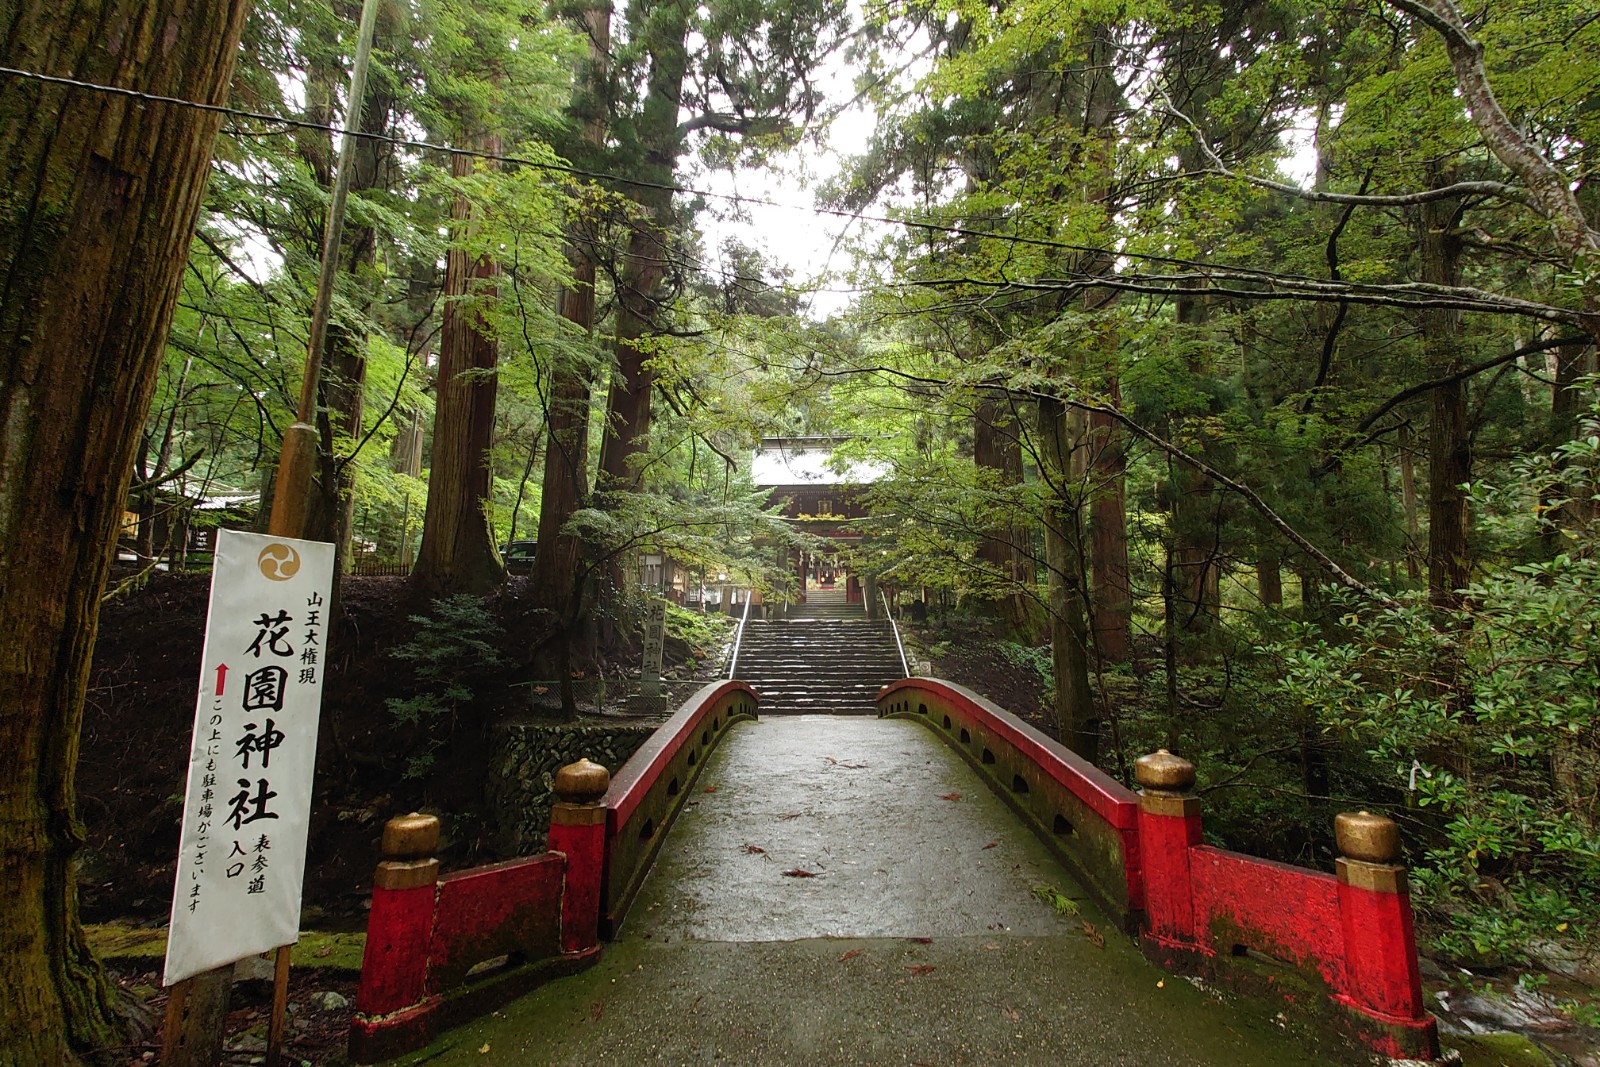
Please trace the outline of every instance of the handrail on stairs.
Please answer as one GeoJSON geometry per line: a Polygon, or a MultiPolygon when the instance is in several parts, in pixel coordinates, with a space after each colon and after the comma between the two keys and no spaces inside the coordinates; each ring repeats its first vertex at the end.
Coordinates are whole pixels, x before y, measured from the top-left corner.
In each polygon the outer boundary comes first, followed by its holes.
{"type": "Polygon", "coordinates": [[[884,612],[891,624],[905,677],[912,677],[898,625],[891,610],[884,590],[880,588],[878,591],[884,607],[884,612]]]}
{"type": "Polygon", "coordinates": [[[737,661],[753,597],[753,590],[747,590],[745,603],[736,632],[732,652],[730,656],[727,678],[732,681],[735,677],[737,661]]]}

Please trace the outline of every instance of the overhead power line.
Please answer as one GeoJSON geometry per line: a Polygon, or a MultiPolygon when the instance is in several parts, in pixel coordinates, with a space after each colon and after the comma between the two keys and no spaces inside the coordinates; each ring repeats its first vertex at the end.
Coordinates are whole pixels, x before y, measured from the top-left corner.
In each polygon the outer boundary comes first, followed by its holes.
{"type": "MultiPolygon", "coordinates": [[[[1552,321],[1575,321],[1577,313],[1475,290],[1405,284],[1384,286],[1343,286],[1337,291],[1313,292],[1331,287],[1326,279],[1124,249],[1111,249],[1046,238],[974,229],[952,223],[864,213],[835,208],[794,205],[766,199],[620,175],[536,159],[338,127],[334,125],[150,93],[0,65],[0,74],[63,86],[309,130],[352,136],[402,147],[462,155],[608,183],[860,222],[867,222],[977,240],[1044,248],[1096,257],[1110,256],[1173,268],[1188,268],[1205,275],[1220,271],[1234,281],[1264,285],[1275,299],[1306,298],[1337,301],[1348,291],[1358,302],[1389,303],[1402,291],[1428,305],[1460,307],[1464,310],[1516,314],[1552,321]]],[[[1112,284],[1109,276],[1070,275],[1064,278],[984,280],[965,278],[912,281],[872,287],[869,291],[963,284],[1048,291],[1112,284]]],[[[1176,295],[1198,281],[1194,277],[1147,275],[1111,286],[1157,295],[1176,295]]],[[[1257,297],[1262,294],[1241,291],[1230,295],[1257,297]]]]}
{"type": "MultiPolygon", "coordinates": [[[[339,127],[335,125],[166,96],[20,69],[0,66],[0,74],[153,102],[191,108],[233,117],[280,124],[288,127],[351,136],[402,147],[456,154],[615,184],[715,199],[737,204],[766,207],[852,221],[867,222],[931,231],[954,236],[1048,248],[1100,256],[1112,250],[1053,239],[977,230],[950,223],[871,214],[829,207],[796,205],[734,193],[724,193],[667,182],[658,182],[524,157],[339,127]]],[[[1123,257],[1173,265],[1199,266],[1196,261],[1147,253],[1114,252],[1123,257]]]]}

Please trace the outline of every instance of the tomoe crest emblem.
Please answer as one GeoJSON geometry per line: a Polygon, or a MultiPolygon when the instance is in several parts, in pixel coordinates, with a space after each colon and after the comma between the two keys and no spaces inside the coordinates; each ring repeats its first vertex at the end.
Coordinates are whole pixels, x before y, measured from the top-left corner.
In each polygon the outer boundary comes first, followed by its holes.
{"type": "Polygon", "coordinates": [[[294,577],[300,569],[301,561],[298,552],[289,545],[275,542],[264,547],[258,556],[258,567],[263,576],[272,581],[286,581],[294,577]]]}

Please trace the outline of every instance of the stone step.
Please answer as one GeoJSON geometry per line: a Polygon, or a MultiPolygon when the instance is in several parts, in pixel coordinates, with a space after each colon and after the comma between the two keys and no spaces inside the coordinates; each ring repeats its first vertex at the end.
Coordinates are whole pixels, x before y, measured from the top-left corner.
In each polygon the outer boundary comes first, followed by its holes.
{"type": "Polygon", "coordinates": [[[736,667],[736,673],[747,679],[780,680],[791,682],[822,682],[832,677],[852,680],[897,679],[904,673],[899,662],[889,662],[853,667],[849,669],[831,668],[820,672],[814,668],[789,665],[775,667],[758,661],[746,661],[741,658],[736,667]]]}
{"type": "Polygon", "coordinates": [[[861,605],[845,605],[839,592],[832,606],[814,596],[809,604],[796,607],[799,617],[777,620],[758,620],[747,624],[740,645],[737,675],[754,686],[760,695],[759,711],[764,714],[835,714],[866,715],[875,713],[875,697],[881,688],[903,676],[903,666],[889,622],[866,619],[861,605]]]}
{"type": "Polygon", "coordinates": [[[902,663],[896,658],[886,658],[881,660],[844,663],[835,662],[819,667],[813,663],[788,660],[777,661],[758,657],[745,657],[741,655],[734,667],[740,674],[759,671],[764,673],[802,678],[821,678],[850,675],[892,675],[898,677],[903,674],[902,663]]]}

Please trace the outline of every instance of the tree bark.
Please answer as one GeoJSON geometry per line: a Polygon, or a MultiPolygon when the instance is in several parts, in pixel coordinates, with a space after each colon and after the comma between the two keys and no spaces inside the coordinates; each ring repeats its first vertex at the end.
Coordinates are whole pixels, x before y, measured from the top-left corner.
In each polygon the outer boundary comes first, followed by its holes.
{"type": "MultiPolygon", "coordinates": [[[[0,939],[0,1066],[75,1063],[75,1052],[115,1043],[111,990],[78,925],[74,857],[84,838],[76,809],[74,777],[86,683],[97,628],[99,600],[123,515],[128,477],[146,416],[221,117],[194,109],[0,76],[0,335],[0,885],[0,939]]],[[[28,3],[8,6],[0,17],[4,65],[184,99],[223,103],[247,5],[213,0],[109,0],[97,6],[28,3]]]]}
{"type": "MultiPolygon", "coordinates": [[[[560,622],[551,645],[537,656],[536,669],[558,681],[564,718],[576,718],[576,702],[571,681],[572,643],[585,627],[584,611],[589,577],[582,565],[583,540],[564,531],[567,524],[589,497],[589,432],[594,375],[592,363],[576,348],[557,354],[548,389],[547,431],[536,551],[531,584],[533,603],[556,614],[560,622]]],[[[574,111],[584,118],[584,140],[590,148],[603,149],[610,129],[608,85],[612,6],[603,0],[583,10],[582,19],[590,42],[588,61],[582,76],[584,91],[574,100],[574,111]]],[[[587,241],[571,236],[568,253],[573,269],[573,281],[559,295],[558,313],[588,342],[594,331],[597,273],[595,259],[587,241]]]]}
{"type": "Polygon", "coordinates": [[[1417,560],[1417,550],[1420,543],[1420,529],[1418,499],[1416,486],[1414,434],[1409,420],[1400,425],[1397,444],[1406,535],[1407,540],[1405,558],[1408,577],[1414,581],[1421,575],[1417,560]]]}
{"type": "Polygon", "coordinates": [[[1263,550],[1259,556],[1257,564],[1258,592],[1260,601],[1264,607],[1281,608],[1283,603],[1283,595],[1281,559],[1275,551],[1263,550]]]}
{"type": "MultiPolygon", "coordinates": [[[[335,544],[336,574],[348,571],[353,525],[354,477],[348,443],[363,435],[367,336],[335,318],[329,322],[318,386],[318,458],[304,536],[335,544]]],[[[375,227],[355,221],[346,224],[340,248],[341,272],[349,280],[344,288],[366,310],[370,308],[377,233],[375,227]]],[[[384,187],[388,145],[376,138],[360,138],[355,148],[350,189],[357,194],[384,187]]],[[[394,101],[385,78],[370,81],[358,127],[364,134],[386,134],[394,101]]],[[[331,123],[336,89],[346,79],[343,64],[331,63],[320,70],[319,101],[307,110],[310,121],[331,123]]],[[[318,138],[314,144],[302,139],[302,154],[324,190],[332,190],[334,174],[331,162],[338,154],[331,138],[318,138]]],[[[390,3],[380,9],[379,35],[394,33],[395,10],[390,3]]],[[[324,233],[319,226],[306,236],[313,255],[320,255],[324,233]]]]}
{"type": "Polygon", "coordinates": [[[1054,680],[1053,709],[1060,741],[1091,762],[1098,756],[1099,714],[1089,682],[1089,644],[1091,637],[1085,611],[1084,558],[1080,508],[1076,501],[1069,498],[1074,447],[1067,426],[1067,414],[1061,401],[1044,397],[1037,402],[1041,459],[1047,468],[1044,479],[1051,488],[1045,514],[1045,526],[1048,596],[1054,680]]]}
{"type": "MultiPolygon", "coordinates": [[[[1120,424],[1108,416],[1094,411],[1089,416],[1092,479],[1089,521],[1092,542],[1094,646],[1103,663],[1124,664],[1131,658],[1131,625],[1132,601],[1125,503],[1126,460],[1120,424]]],[[[1113,380],[1108,401],[1114,406],[1120,406],[1120,390],[1113,380]]]]}
{"type": "MultiPolygon", "coordinates": [[[[1093,577],[1091,588],[1092,643],[1102,663],[1126,663],[1131,657],[1131,624],[1132,602],[1125,508],[1126,461],[1122,428],[1114,417],[1092,410],[1088,415],[1089,520],[1093,577]]],[[[1116,119],[1126,105],[1120,81],[1108,73],[1117,51],[1110,29],[1101,25],[1094,30],[1089,56],[1092,66],[1085,103],[1084,126],[1094,132],[1087,145],[1082,166],[1090,181],[1087,191],[1090,200],[1102,210],[1108,223],[1116,215],[1116,119]]],[[[1087,376],[1105,396],[1107,406],[1117,409],[1121,407],[1119,345],[1115,331],[1101,331],[1086,354],[1092,362],[1087,376]]],[[[1088,292],[1083,297],[1084,310],[1091,314],[1108,310],[1117,299],[1113,294],[1088,292]]],[[[1093,270],[1108,275],[1115,270],[1111,256],[1099,255],[1093,270]]]]}
{"type": "Polygon", "coordinates": [[[642,43],[650,50],[651,64],[646,97],[635,132],[644,154],[642,176],[655,185],[634,187],[629,191],[638,207],[617,287],[615,369],[609,393],[607,421],[601,447],[600,476],[606,489],[637,489],[639,481],[639,458],[648,446],[654,374],[645,338],[655,327],[662,302],[661,284],[666,273],[672,206],[671,181],[685,142],[679,123],[679,106],[689,61],[687,42],[690,7],[686,0],[668,0],[651,13],[649,38],[642,43]]]}
{"type": "MultiPolygon", "coordinates": [[[[1028,638],[1035,629],[1027,590],[1032,589],[1034,577],[1032,563],[1027,553],[1028,531],[1026,523],[1016,521],[986,533],[979,542],[978,556],[1007,582],[1006,592],[995,602],[995,611],[1009,633],[1028,638]]],[[[1022,482],[1022,455],[1020,438],[1008,407],[1002,407],[1003,391],[986,389],[981,396],[974,417],[974,437],[973,458],[977,468],[994,472],[994,477],[1001,485],[1014,486],[1022,482]]]]}
{"type": "MultiPolygon", "coordinates": [[[[498,277],[499,267],[489,256],[473,257],[462,247],[451,247],[447,260],[439,368],[436,380],[436,407],[427,504],[420,549],[410,584],[425,596],[436,597],[452,593],[484,594],[505,579],[486,507],[491,491],[489,452],[493,436],[497,381],[498,346],[471,300],[494,298],[494,286],[480,284],[498,277]]],[[[471,174],[472,157],[455,153],[451,163],[453,177],[462,178],[471,174]]],[[[465,197],[456,198],[451,217],[461,224],[470,221],[472,209],[465,197]]],[[[499,152],[498,137],[482,141],[485,151],[499,152]]]]}
{"type": "MultiPolygon", "coordinates": [[[[1586,371],[1592,349],[1589,345],[1568,345],[1556,350],[1554,383],[1551,394],[1549,431],[1546,442],[1547,451],[1552,453],[1575,438],[1578,426],[1579,399],[1576,390],[1578,380],[1586,371]]],[[[1552,558],[1561,550],[1565,532],[1584,517],[1585,508],[1580,493],[1582,487],[1569,485],[1562,481],[1548,487],[1541,502],[1546,520],[1540,531],[1541,548],[1546,558],[1552,558]]]]}
{"type": "MultiPolygon", "coordinates": [[[[1471,480],[1471,451],[1466,380],[1456,380],[1433,389],[1429,440],[1428,551],[1429,601],[1436,608],[1449,611],[1462,605],[1460,590],[1470,579],[1468,494],[1460,487],[1471,480]]],[[[1456,231],[1461,208],[1458,200],[1443,200],[1424,205],[1421,210],[1420,271],[1423,282],[1447,285],[1459,284],[1461,241],[1456,231]]],[[[1461,366],[1460,341],[1461,313],[1448,309],[1433,309],[1422,314],[1423,346],[1430,372],[1438,377],[1454,374],[1461,366]]]]}
{"type": "MultiPolygon", "coordinates": [[[[1214,633],[1220,616],[1220,588],[1216,540],[1216,510],[1220,505],[1216,484],[1201,472],[1182,465],[1174,468],[1169,465],[1171,490],[1170,515],[1177,617],[1167,619],[1168,626],[1177,623],[1184,660],[1194,660],[1200,653],[1196,646],[1206,644],[1214,633]]],[[[1177,300],[1176,317],[1180,323],[1202,330],[1209,318],[1209,305],[1202,297],[1177,300]]],[[[1203,380],[1205,369],[1191,364],[1190,372],[1203,380]]],[[[1216,403],[1210,402],[1205,414],[1216,414],[1216,403]]],[[[1199,453],[1204,458],[1207,450],[1202,442],[1199,453]]]]}

